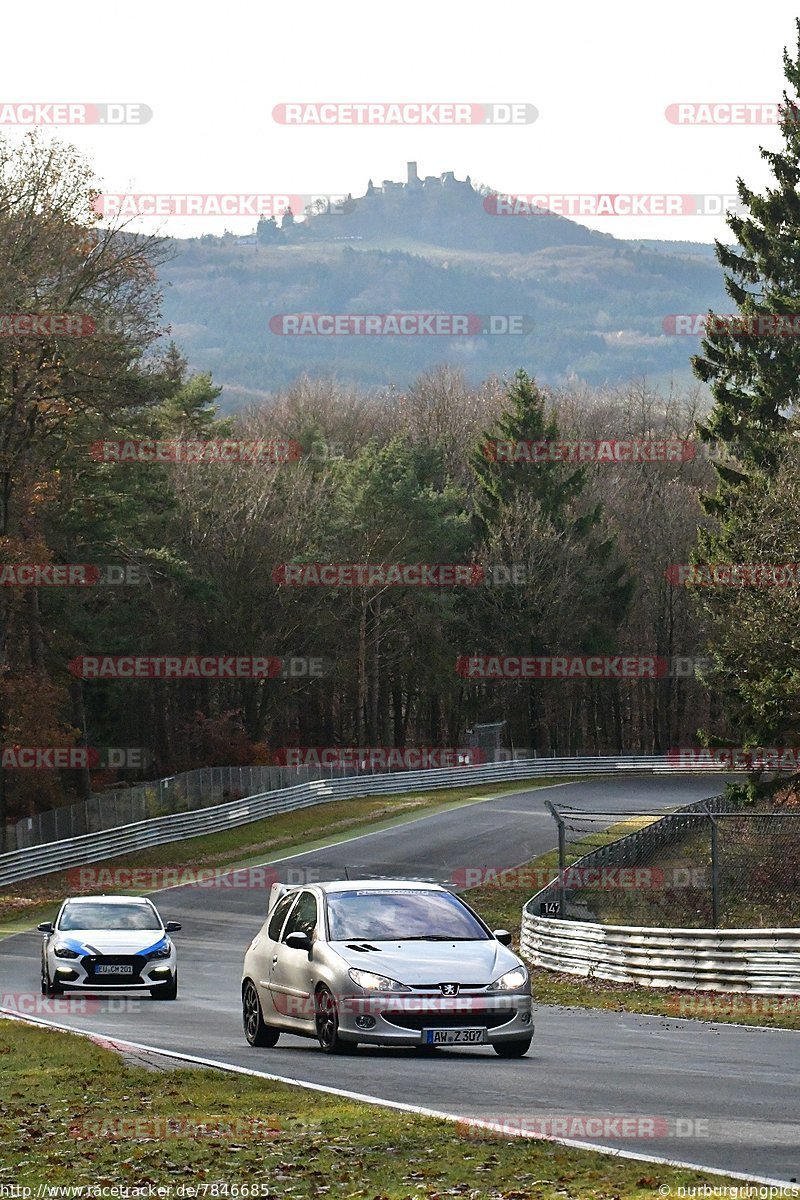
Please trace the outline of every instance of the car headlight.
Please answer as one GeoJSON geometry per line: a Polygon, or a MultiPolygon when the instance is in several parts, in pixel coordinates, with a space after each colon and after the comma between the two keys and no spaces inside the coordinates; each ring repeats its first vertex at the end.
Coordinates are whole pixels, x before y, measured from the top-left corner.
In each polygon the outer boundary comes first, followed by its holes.
{"type": "Polygon", "coordinates": [[[162,947],[152,951],[145,956],[147,960],[168,958],[170,956],[172,948],[171,944],[167,940],[162,947]]]}
{"type": "Polygon", "coordinates": [[[506,991],[517,990],[525,986],[528,980],[528,971],[524,966],[520,965],[502,976],[489,985],[487,990],[506,991]]]}
{"type": "Polygon", "coordinates": [[[412,991],[409,987],[391,978],[367,971],[355,969],[349,969],[349,976],[356,984],[366,990],[373,991],[412,991]]]}
{"type": "Polygon", "coordinates": [[[67,959],[76,959],[80,957],[78,953],[65,946],[56,946],[54,949],[54,955],[57,957],[67,959]]]}

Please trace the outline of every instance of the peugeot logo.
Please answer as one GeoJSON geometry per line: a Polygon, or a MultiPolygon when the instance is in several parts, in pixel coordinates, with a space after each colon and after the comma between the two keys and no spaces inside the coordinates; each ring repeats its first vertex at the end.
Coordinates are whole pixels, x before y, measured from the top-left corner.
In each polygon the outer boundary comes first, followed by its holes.
{"type": "Polygon", "coordinates": [[[441,991],[444,996],[454,996],[458,995],[459,989],[459,983],[441,983],[440,986],[441,991]]]}

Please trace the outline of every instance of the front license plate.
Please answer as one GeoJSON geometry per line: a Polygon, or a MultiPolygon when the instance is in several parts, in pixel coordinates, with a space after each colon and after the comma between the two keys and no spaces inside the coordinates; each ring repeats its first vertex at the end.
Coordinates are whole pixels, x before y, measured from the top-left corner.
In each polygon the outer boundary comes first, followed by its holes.
{"type": "Polygon", "coordinates": [[[133,965],[95,964],[94,971],[95,975],[103,974],[104,975],[133,975],[133,965]]]}
{"type": "Polygon", "coordinates": [[[487,1028],[469,1028],[433,1029],[427,1028],[422,1031],[424,1044],[439,1045],[485,1044],[487,1039],[487,1028]]]}

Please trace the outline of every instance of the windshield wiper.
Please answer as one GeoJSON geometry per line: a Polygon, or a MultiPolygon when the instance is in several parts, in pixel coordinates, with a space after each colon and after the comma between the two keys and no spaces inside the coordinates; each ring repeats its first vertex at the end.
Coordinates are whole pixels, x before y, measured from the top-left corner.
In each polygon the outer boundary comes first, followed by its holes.
{"type": "Polygon", "coordinates": [[[447,941],[471,941],[480,939],[471,937],[439,934],[431,934],[427,935],[398,935],[397,940],[405,941],[414,940],[447,941]]]}

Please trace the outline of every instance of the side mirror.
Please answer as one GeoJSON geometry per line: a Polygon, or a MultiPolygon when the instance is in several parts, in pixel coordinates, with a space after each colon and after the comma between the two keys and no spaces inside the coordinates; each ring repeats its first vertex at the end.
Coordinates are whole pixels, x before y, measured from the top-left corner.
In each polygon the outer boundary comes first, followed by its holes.
{"type": "Polygon", "coordinates": [[[44,934],[53,934],[53,922],[44,922],[37,925],[38,931],[44,934]]]}
{"type": "Polygon", "coordinates": [[[181,923],[172,920],[166,922],[164,927],[166,932],[168,933],[180,931],[182,927],[181,923]]]}
{"type": "Polygon", "coordinates": [[[513,938],[511,933],[507,930],[503,929],[493,930],[493,935],[503,946],[511,946],[513,938]]]}
{"type": "Polygon", "coordinates": [[[287,947],[307,952],[310,952],[313,943],[311,938],[307,933],[298,931],[287,935],[285,942],[287,947]]]}

